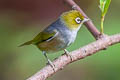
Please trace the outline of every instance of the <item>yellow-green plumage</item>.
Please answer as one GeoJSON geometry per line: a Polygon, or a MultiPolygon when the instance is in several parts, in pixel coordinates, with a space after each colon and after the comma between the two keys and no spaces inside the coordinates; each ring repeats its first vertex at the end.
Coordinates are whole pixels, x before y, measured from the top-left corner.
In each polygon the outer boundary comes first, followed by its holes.
{"type": "Polygon", "coordinates": [[[54,36],[55,32],[51,33],[41,32],[32,40],[24,43],[25,44],[19,45],[21,46],[33,44],[41,43],[53,36],[54,36]]]}
{"type": "Polygon", "coordinates": [[[61,16],[61,18],[64,22],[65,20],[65,25],[71,29],[75,29],[78,28],[79,24],[76,23],[75,18],[80,17],[81,21],[82,20],[84,19],[84,15],[83,17],[82,15],[79,11],[75,10],[71,10],[71,11],[63,13],[61,16]],[[66,17],[66,15],[67,15],[67,16],[66,17]]]}
{"type": "Polygon", "coordinates": [[[27,45],[28,45],[32,44],[32,40],[27,42],[26,42],[18,46],[21,47],[27,45]]]}

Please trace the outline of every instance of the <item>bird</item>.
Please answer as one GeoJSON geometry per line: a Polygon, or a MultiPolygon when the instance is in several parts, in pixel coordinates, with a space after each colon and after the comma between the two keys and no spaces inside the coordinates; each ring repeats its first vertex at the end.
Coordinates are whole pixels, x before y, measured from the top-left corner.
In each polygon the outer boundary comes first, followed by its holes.
{"type": "Polygon", "coordinates": [[[47,60],[48,64],[50,64],[54,69],[54,64],[52,62],[48,57],[46,53],[52,53],[57,52],[63,50],[64,50],[64,52],[68,55],[70,55],[66,48],[70,46],[73,42],[74,44],[75,38],[76,40],[77,33],[81,27],[83,23],[88,21],[89,19],[84,17],[79,11],[75,10],[71,10],[69,11],[63,12],[58,18],[58,19],[51,24],[42,31],[35,37],[31,40],[26,42],[21,45],[20,46],[20,47],[23,46],[32,44],[36,46],[40,49],[47,60]]]}

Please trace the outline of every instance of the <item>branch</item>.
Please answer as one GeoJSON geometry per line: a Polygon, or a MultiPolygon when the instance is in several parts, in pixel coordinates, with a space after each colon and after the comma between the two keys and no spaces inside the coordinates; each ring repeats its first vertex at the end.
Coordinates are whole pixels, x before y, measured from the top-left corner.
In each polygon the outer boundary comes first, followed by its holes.
{"type": "Polygon", "coordinates": [[[58,71],[62,69],[64,68],[62,67],[64,67],[72,62],[82,59],[86,57],[96,53],[97,52],[102,50],[108,47],[109,46],[113,45],[114,44],[120,43],[120,34],[115,34],[117,35],[109,36],[105,36],[98,40],[79,49],[74,51],[70,52],[70,54],[72,57],[72,61],[71,61],[70,57],[69,57],[65,55],[60,56],[59,58],[53,61],[53,65],[54,64],[56,68],[55,69],[55,73],[54,71],[50,65],[48,65],[42,69],[34,75],[28,79],[26,80],[44,80],[56,73],[58,71]]]}

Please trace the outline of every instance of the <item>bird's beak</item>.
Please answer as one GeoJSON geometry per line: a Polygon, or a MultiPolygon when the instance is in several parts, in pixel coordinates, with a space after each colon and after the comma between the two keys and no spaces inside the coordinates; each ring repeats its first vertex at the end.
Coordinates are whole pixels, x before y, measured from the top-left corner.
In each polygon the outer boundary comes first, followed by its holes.
{"type": "Polygon", "coordinates": [[[84,21],[83,19],[82,23],[86,22],[90,20],[89,18],[84,18],[84,21]]]}
{"type": "Polygon", "coordinates": [[[86,22],[90,20],[89,18],[84,18],[80,24],[81,27],[83,23],[86,22]]]}

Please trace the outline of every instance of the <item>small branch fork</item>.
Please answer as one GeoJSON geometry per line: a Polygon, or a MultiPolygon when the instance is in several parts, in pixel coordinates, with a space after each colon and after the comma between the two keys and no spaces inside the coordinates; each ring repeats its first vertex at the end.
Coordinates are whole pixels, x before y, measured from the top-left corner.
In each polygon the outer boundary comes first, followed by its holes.
{"type": "MultiPolygon", "coordinates": [[[[105,49],[110,46],[114,44],[120,43],[120,34],[112,35],[114,36],[101,35],[99,31],[97,29],[92,22],[93,21],[89,21],[85,23],[85,24],[87,28],[92,34],[97,41],[96,41],[85,46],[77,50],[70,52],[71,57],[72,55],[72,60],[71,62],[71,58],[69,56],[63,55],[58,58],[57,59],[53,61],[53,63],[55,66],[55,70],[54,72],[53,68],[49,65],[46,66],[35,74],[33,75],[29,78],[26,80],[45,80],[49,77],[56,73],[58,71],[64,68],[64,67],[72,62],[82,59],[86,57],[96,53],[97,52],[105,49]]],[[[64,2],[68,4],[68,5],[74,9],[79,10],[82,15],[87,18],[88,18],[87,16],[77,4],[72,0],[64,0],[64,2]]]]}

